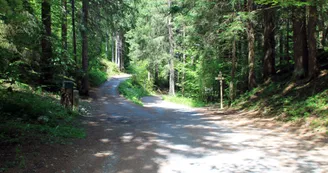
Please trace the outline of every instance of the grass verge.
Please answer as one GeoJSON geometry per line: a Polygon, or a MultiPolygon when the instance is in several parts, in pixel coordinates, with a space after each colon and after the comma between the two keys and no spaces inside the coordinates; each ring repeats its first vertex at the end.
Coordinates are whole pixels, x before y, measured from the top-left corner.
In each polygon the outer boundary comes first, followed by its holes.
{"type": "Polygon", "coordinates": [[[142,106],[143,104],[141,100],[140,100],[142,97],[150,95],[150,92],[145,89],[139,82],[137,82],[133,76],[132,79],[129,79],[123,82],[119,85],[119,90],[120,94],[121,94],[126,98],[134,103],[142,106]]]}
{"type": "Polygon", "coordinates": [[[262,113],[262,115],[269,117],[275,117],[278,121],[294,122],[298,124],[307,124],[311,127],[318,130],[327,132],[328,122],[328,72],[323,71],[319,77],[309,83],[298,83],[300,84],[285,82],[272,82],[269,84],[261,86],[243,95],[232,104],[236,108],[257,110],[262,113]]]}
{"type": "Polygon", "coordinates": [[[163,98],[166,102],[167,101],[175,103],[184,105],[192,107],[203,107],[207,105],[205,103],[198,100],[192,98],[188,98],[184,97],[177,95],[179,96],[163,96],[163,98]]]}
{"type": "Polygon", "coordinates": [[[54,142],[63,142],[69,138],[81,138],[85,137],[85,131],[75,125],[75,117],[79,114],[77,112],[66,109],[60,105],[58,97],[49,93],[46,93],[30,91],[25,90],[9,92],[4,89],[0,89],[0,121],[2,122],[0,125],[0,143],[4,143],[9,145],[23,143],[30,140],[34,140],[53,143],[54,142]]]}
{"type": "Polygon", "coordinates": [[[92,67],[89,72],[90,85],[93,86],[99,86],[112,76],[118,74],[120,74],[120,72],[116,64],[109,61],[103,58],[100,64],[93,65],[93,69],[92,67]]]}

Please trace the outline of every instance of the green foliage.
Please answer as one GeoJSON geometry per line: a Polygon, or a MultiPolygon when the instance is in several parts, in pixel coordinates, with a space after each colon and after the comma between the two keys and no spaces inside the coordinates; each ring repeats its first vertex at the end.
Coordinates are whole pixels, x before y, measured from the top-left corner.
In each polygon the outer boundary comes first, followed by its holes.
{"type": "Polygon", "coordinates": [[[206,104],[204,102],[191,98],[184,97],[178,94],[177,96],[163,96],[163,99],[167,101],[175,103],[184,105],[192,107],[204,107],[206,104]]]}
{"type": "Polygon", "coordinates": [[[276,117],[282,121],[294,121],[298,122],[302,120],[309,121],[312,127],[316,128],[320,128],[327,127],[328,123],[328,113],[327,109],[328,97],[328,90],[324,88],[327,84],[327,75],[309,84],[300,85],[298,86],[292,83],[275,82],[268,85],[263,85],[255,89],[244,94],[233,103],[234,106],[245,109],[251,109],[258,110],[263,113],[263,115],[276,117]]]}
{"type": "Polygon", "coordinates": [[[74,126],[74,120],[78,113],[66,109],[59,104],[59,100],[55,99],[53,95],[45,93],[41,93],[34,91],[26,91],[28,90],[9,92],[6,90],[0,89],[0,119],[2,123],[0,125],[1,132],[0,137],[2,142],[15,143],[22,143],[26,139],[31,138],[35,138],[47,141],[61,141],[66,138],[81,138],[85,136],[85,134],[83,130],[74,126]]]}
{"type": "Polygon", "coordinates": [[[109,79],[112,75],[115,75],[120,73],[119,69],[118,69],[117,65],[105,59],[102,59],[101,62],[97,62],[93,63],[89,72],[89,78],[91,86],[99,86],[109,79]]]}
{"type": "Polygon", "coordinates": [[[141,105],[143,105],[142,101],[140,100],[141,98],[150,94],[150,92],[145,89],[138,81],[136,78],[137,77],[132,77],[132,79],[129,79],[121,83],[119,87],[119,91],[122,95],[136,104],[141,105]]]}

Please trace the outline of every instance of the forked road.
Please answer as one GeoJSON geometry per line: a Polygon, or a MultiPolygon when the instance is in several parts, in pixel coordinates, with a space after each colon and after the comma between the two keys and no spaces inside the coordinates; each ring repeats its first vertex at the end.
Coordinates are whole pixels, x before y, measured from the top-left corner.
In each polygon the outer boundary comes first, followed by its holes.
{"type": "Polygon", "coordinates": [[[319,147],[305,141],[295,138],[287,133],[279,133],[272,130],[265,130],[254,128],[235,129],[220,123],[219,119],[202,115],[202,111],[165,102],[156,97],[147,97],[143,99],[144,107],[135,105],[119,96],[116,86],[127,77],[114,77],[97,91],[98,99],[94,102],[93,121],[89,124],[101,126],[103,130],[94,134],[104,133],[97,141],[103,145],[108,145],[107,149],[95,149],[93,155],[88,156],[90,160],[101,158],[101,163],[95,168],[84,169],[83,166],[75,168],[75,172],[84,172],[133,173],[182,173],[255,172],[263,173],[274,172],[328,172],[327,145],[319,147]]]}

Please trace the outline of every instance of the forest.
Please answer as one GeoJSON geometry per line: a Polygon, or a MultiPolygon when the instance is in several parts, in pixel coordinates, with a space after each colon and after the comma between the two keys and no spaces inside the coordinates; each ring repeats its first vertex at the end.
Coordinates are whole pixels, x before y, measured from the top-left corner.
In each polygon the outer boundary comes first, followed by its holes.
{"type": "MultiPolygon", "coordinates": [[[[75,123],[75,118],[81,114],[90,114],[86,108],[72,110],[61,106],[59,102],[63,81],[74,81],[74,87],[84,100],[92,97],[91,90],[103,85],[110,77],[122,73],[128,73],[133,75],[121,84],[118,89],[126,98],[142,106],[141,97],[149,95],[162,95],[164,100],[185,104],[196,107],[213,106],[219,109],[218,105],[220,96],[219,81],[215,79],[221,72],[224,78],[223,85],[223,94],[225,109],[248,110],[255,110],[265,117],[273,117],[278,121],[310,124],[311,128],[327,131],[328,121],[328,6],[327,0],[115,0],[0,0],[0,122],[0,146],[10,146],[21,142],[28,138],[42,139],[43,142],[63,143],[65,138],[85,138],[86,132],[75,123]]],[[[25,161],[19,158],[14,161],[24,166],[25,161]]],[[[0,172],[6,171],[8,166],[0,165],[0,172]]],[[[16,155],[21,151],[18,144],[16,155]]]]}
{"type": "Polygon", "coordinates": [[[214,79],[221,71],[225,77],[224,86],[225,105],[249,107],[273,110],[277,106],[281,110],[295,106],[302,108],[301,112],[292,113],[299,117],[308,116],[315,111],[318,116],[325,119],[327,101],[325,97],[327,93],[327,70],[328,4],[323,0],[226,0],[222,1],[168,0],[121,0],[113,2],[109,0],[63,0],[59,1],[43,0],[0,0],[0,56],[0,76],[4,94],[11,92],[13,84],[37,90],[59,93],[63,80],[72,80],[82,96],[88,96],[90,87],[99,86],[112,74],[121,71],[133,73],[136,86],[143,88],[144,92],[134,93],[137,98],[155,91],[176,97],[187,98],[204,103],[216,103],[219,97],[218,82],[214,79]],[[239,103],[249,100],[257,100],[243,104],[239,103]]]}

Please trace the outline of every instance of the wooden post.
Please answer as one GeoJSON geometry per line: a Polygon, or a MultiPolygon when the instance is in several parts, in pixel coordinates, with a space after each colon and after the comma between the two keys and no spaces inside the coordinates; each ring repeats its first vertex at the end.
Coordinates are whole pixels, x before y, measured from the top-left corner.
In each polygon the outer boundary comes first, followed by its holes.
{"type": "Polygon", "coordinates": [[[78,90],[74,90],[73,93],[73,110],[78,110],[79,106],[79,91],[78,90]]]}
{"type": "Polygon", "coordinates": [[[219,77],[217,77],[214,79],[220,81],[220,106],[222,110],[223,108],[223,82],[224,78],[222,74],[222,72],[220,72],[218,76],[219,77]]]}
{"type": "Polygon", "coordinates": [[[70,109],[73,105],[73,91],[74,83],[71,81],[64,81],[63,83],[63,87],[61,91],[61,104],[67,108],[69,107],[70,109]]]}

